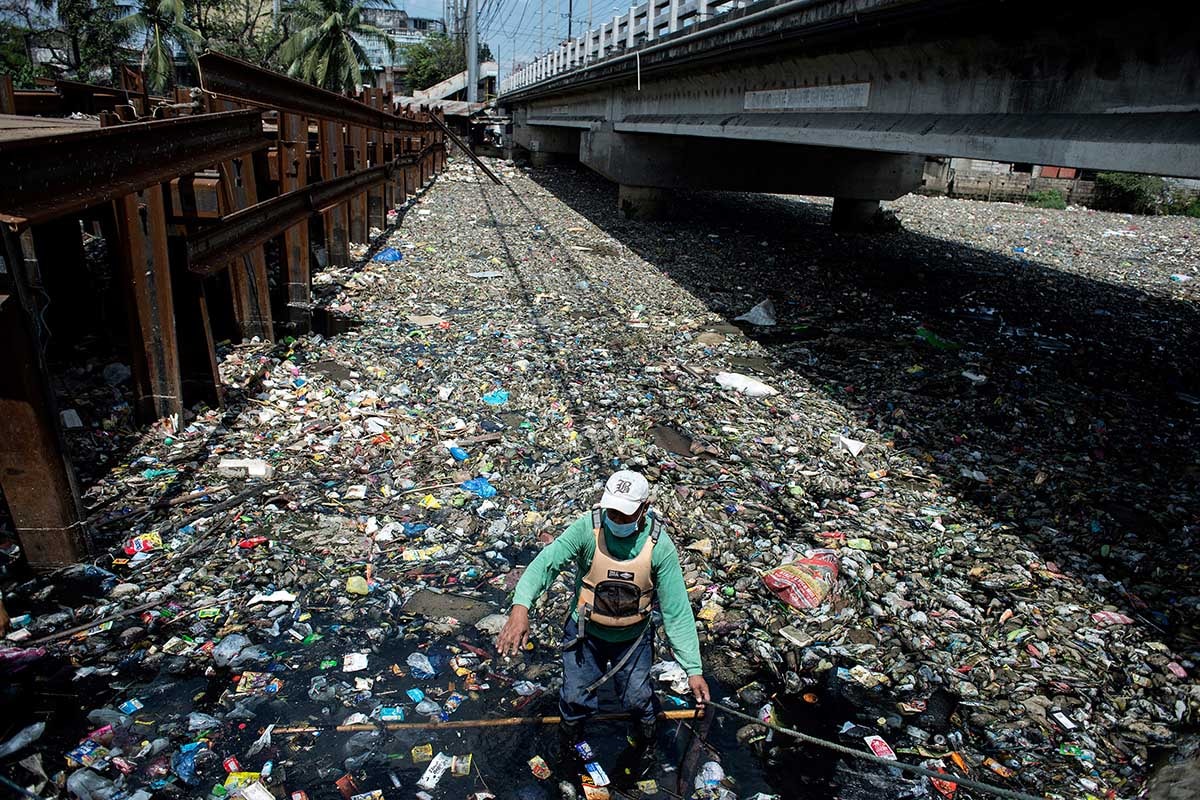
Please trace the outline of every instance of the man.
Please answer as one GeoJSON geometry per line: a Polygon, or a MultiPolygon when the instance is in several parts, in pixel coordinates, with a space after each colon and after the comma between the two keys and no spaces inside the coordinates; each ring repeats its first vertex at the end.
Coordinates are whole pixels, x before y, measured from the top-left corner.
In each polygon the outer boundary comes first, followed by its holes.
{"type": "Polygon", "coordinates": [[[689,687],[699,707],[711,698],[703,676],[696,627],[677,552],[661,519],[649,509],[649,485],[643,475],[622,469],[608,479],[599,506],[578,519],[530,563],[516,587],[510,616],[496,642],[501,655],[513,655],[525,646],[529,635],[529,608],[570,561],[576,564],[575,597],[565,630],[563,645],[563,684],[559,701],[561,718],[559,742],[563,763],[569,765],[575,744],[582,741],[583,722],[598,711],[598,687],[611,679],[624,708],[636,716],[630,739],[639,774],[646,774],[655,764],[654,748],[658,707],[650,676],[654,644],[650,618],[652,601],[657,596],[667,637],[677,660],[687,673],[689,687]]]}

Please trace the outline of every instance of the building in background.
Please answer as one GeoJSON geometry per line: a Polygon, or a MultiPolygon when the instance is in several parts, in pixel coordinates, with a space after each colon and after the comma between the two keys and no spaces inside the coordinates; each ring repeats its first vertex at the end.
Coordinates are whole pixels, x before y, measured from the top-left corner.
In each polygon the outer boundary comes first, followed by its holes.
{"type": "MultiPolygon", "coordinates": [[[[363,21],[384,31],[398,48],[420,42],[429,35],[447,33],[444,20],[409,16],[403,9],[363,7],[363,21]]],[[[371,40],[359,39],[359,43],[367,54],[373,76],[372,84],[378,88],[385,88],[392,83],[403,85],[406,72],[403,53],[399,52],[393,59],[382,44],[371,40]]]]}

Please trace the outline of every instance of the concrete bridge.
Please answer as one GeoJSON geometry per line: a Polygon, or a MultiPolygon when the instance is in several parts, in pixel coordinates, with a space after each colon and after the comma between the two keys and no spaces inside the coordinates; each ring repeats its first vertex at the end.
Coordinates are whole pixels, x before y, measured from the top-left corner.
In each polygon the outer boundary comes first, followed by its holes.
{"type": "Polygon", "coordinates": [[[860,225],[878,210],[878,201],[898,197],[920,186],[925,156],[949,156],[1200,178],[1200,7],[1195,4],[972,2],[961,0],[770,0],[745,6],[738,0],[649,0],[549,52],[502,82],[499,102],[514,115],[513,141],[541,161],[568,154],[620,185],[621,209],[631,216],[652,216],[661,209],[667,189],[680,188],[815,194],[834,197],[834,224],[860,225]]]}

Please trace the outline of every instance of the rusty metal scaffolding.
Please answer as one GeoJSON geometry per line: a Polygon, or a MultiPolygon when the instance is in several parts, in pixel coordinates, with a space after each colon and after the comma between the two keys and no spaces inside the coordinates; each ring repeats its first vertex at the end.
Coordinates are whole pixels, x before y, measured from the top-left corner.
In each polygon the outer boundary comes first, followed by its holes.
{"type": "Polygon", "coordinates": [[[126,75],[123,91],[59,81],[52,91],[13,93],[11,82],[0,75],[0,112],[100,111],[100,127],[82,127],[76,121],[0,115],[0,343],[0,483],[29,564],[39,569],[78,561],[90,545],[75,475],[67,453],[47,362],[43,308],[48,276],[79,266],[83,224],[94,225],[108,242],[126,300],[137,418],[177,425],[186,400],[223,401],[209,310],[214,298],[229,306],[240,337],[274,339],[277,327],[300,333],[311,327],[311,251],[319,238],[332,265],[348,266],[350,243],[367,243],[370,229],[385,227],[387,211],[402,204],[445,167],[446,130],[438,112],[421,107],[393,111],[392,93],[376,88],[351,99],[226,56],[208,53],[199,58],[201,88],[195,92],[177,91],[172,99],[149,97],[137,75],[126,75]],[[278,301],[273,303],[265,243],[278,240],[278,301]]]}

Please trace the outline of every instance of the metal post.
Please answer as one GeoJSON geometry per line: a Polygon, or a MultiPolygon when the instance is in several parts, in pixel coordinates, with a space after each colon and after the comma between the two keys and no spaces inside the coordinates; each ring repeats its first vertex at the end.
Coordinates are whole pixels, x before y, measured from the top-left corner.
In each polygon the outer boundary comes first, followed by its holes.
{"type": "MultiPolygon", "coordinates": [[[[340,267],[348,267],[350,262],[348,244],[348,205],[343,202],[323,212],[325,236],[325,243],[329,264],[340,267]]],[[[341,123],[321,119],[319,126],[319,144],[322,179],[327,180],[342,176],[344,172],[343,163],[344,155],[341,123]]]]}
{"type": "Polygon", "coordinates": [[[467,46],[466,50],[467,66],[467,102],[472,103],[478,102],[479,67],[478,50],[478,23],[477,0],[467,0],[467,46]]]}
{"type": "MultiPolygon", "coordinates": [[[[263,248],[259,246],[234,259],[229,271],[235,317],[241,336],[248,340],[256,336],[270,341],[274,339],[268,279],[263,248]]],[[[256,205],[258,201],[254,167],[250,155],[229,159],[218,165],[221,183],[222,216],[256,205]]]]}
{"type": "Polygon", "coordinates": [[[182,412],[182,391],[163,193],[159,184],[114,201],[122,280],[129,300],[130,347],[136,391],[135,403],[139,418],[146,422],[170,417],[177,429],[182,412]]]}
{"type": "MultiPolygon", "coordinates": [[[[287,288],[287,316],[295,332],[304,333],[311,329],[311,291],[308,220],[304,220],[285,231],[283,257],[287,288]]],[[[292,113],[280,113],[278,128],[278,162],[281,192],[286,193],[306,187],[308,183],[307,165],[308,119],[292,113]]]]}
{"type": "MultiPolygon", "coordinates": [[[[350,213],[350,242],[360,244],[369,243],[368,226],[368,193],[364,191],[352,197],[349,203],[350,213]]],[[[365,168],[367,143],[367,130],[360,126],[349,126],[346,164],[348,173],[360,171],[365,168]]]]}
{"type": "Polygon", "coordinates": [[[88,549],[75,477],[65,453],[58,412],[43,351],[38,309],[31,286],[36,285],[37,262],[30,233],[19,236],[4,226],[2,234],[5,246],[0,252],[4,262],[0,272],[0,352],[0,480],[26,560],[35,568],[59,566],[77,562],[88,549]]]}
{"type": "Polygon", "coordinates": [[[573,28],[573,0],[568,0],[568,27],[567,36],[568,40],[572,38],[573,28]]]}

